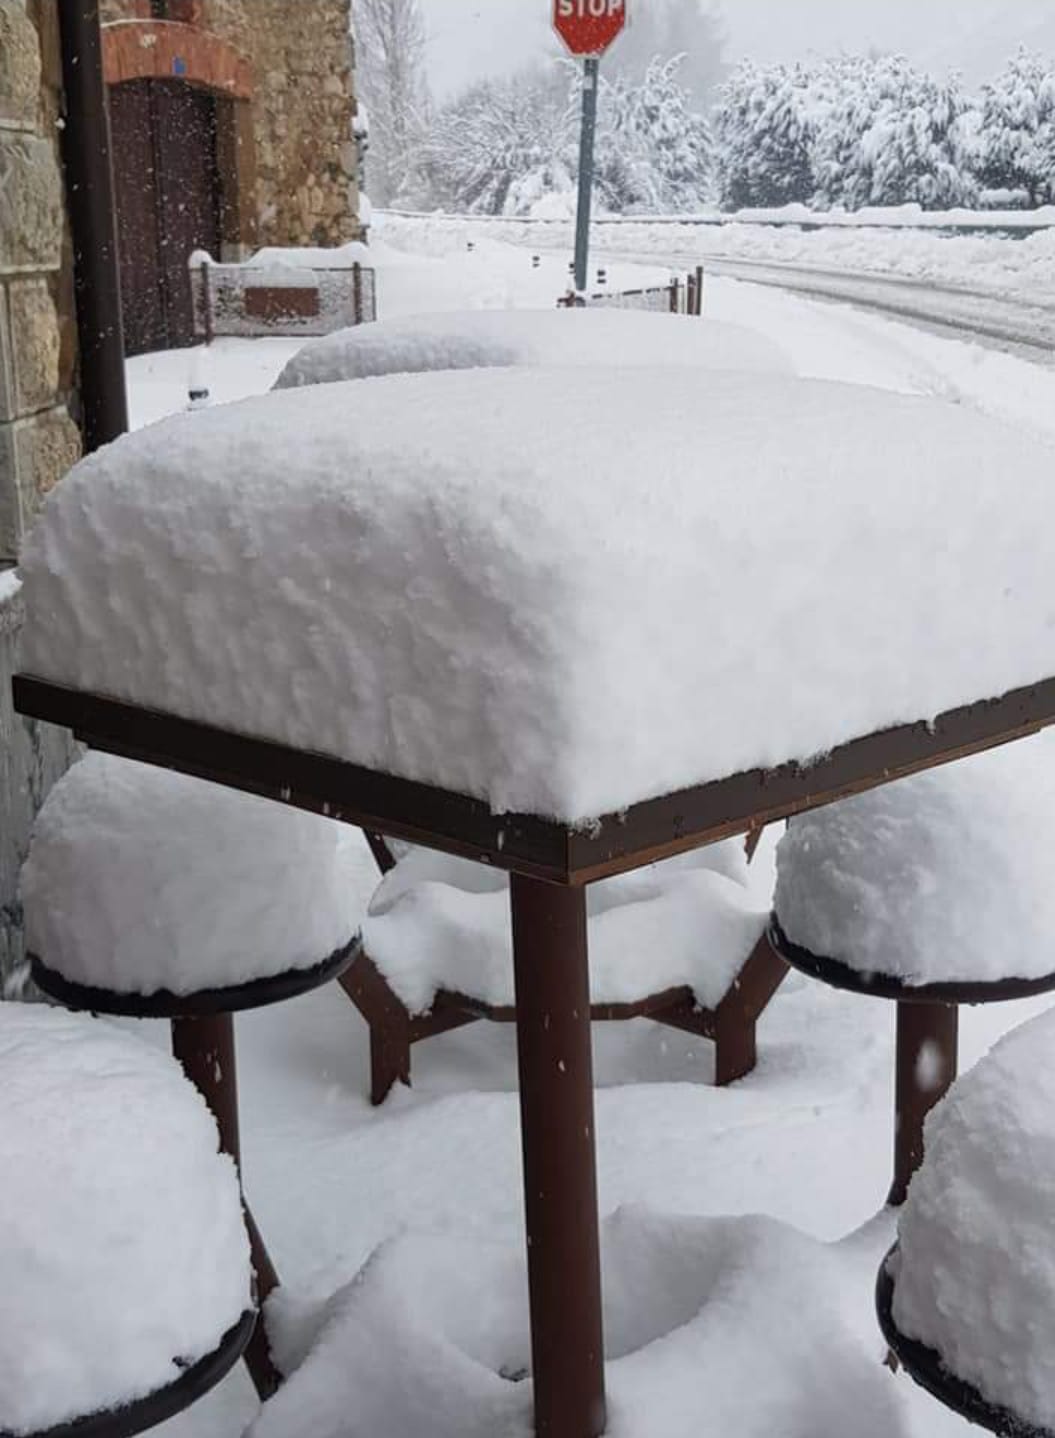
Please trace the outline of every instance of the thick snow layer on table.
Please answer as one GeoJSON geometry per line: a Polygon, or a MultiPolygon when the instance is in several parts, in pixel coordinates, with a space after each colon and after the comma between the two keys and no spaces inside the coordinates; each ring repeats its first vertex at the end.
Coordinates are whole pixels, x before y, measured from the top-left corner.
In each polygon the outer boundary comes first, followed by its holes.
{"type": "Polygon", "coordinates": [[[1055,887],[1051,880],[1051,855],[1055,840],[1055,738],[1048,733],[883,787],[793,819],[778,847],[777,914],[788,937],[814,953],[839,960],[864,974],[892,975],[911,984],[957,980],[976,981],[1039,977],[1055,971],[1055,887]]]}
{"type": "Polygon", "coordinates": [[[428,374],[305,388],[172,419],[124,438],[82,461],[51,497],[26,546],[22,567],[28,616],[22,657],[25,672],[486,798],[496,811],[528,810],[575,821],[743,769],[815,756],[846,739],[1034,682],[1055,672],[1055,598],[1051,586],[1052,450],[959,406],[832,383],[672,369],[567,372],[553,369],[428,374]]]}
{"type": "Polygon", "coordinates": [[[1050,1098],[1055,1072],[1055,1013],[1045,1013],[1007,1036],[969,1073],[961,1077],[926,1121],[924,1163],[914,1178],[899,1223],[900,1252],[895,1259],[894,1320],[901,1331],[937,1350],[950,1372],[976,1386],[986,1398],[1047,1431],[1055,1427],[1055,1365],[1052,1360],[1052,1314],[1055,1309],[1055,1249],[1051,1220],[1055,1197],[1055,1119],[1050,1098]]]}
{"type": "Polygon", "coordinates": [[[310,343],[287,363],[274,388],[286,388],[387,374],[527,365],[605,366],[624,363],[697,366],[702,368],[765,372],[788,372],[791,366],[780,348],[761,334],[738,325],[711,322],[685,316],[606,310],[478,310],[415,316],[342,330],[310,343]]]}
{"type": "MultiPolygon", "coordinates": [[[[591,994],[594,1003],[631,1003],[673,987],[690,986],[700,1006],[715,1007],[723,998],[764,931],[767,914],[757,908],[745,886],[743,845],[732,841],[590,886],[588,896],[591,994]]],[[[488,867],[424,850],[414,850],[384,878],[373,899],[362,929],[365,950],[411,1013],[428,1012],[439,989],[462,993],[498,1007],[515,1003],[507,876],[488,867]]]]}
{"type": "Polygon", "coordinates": [[[249,1255],[234,1164],[218,1151],[216,1126],[203,1101],[171,1058],[104,1022],[35,1006],[2,1002],[0,1009],[0,1150],[4,1158],[0,1190],[0,1431],[35,1432],[101,1409],[119,1406],[176,1381],[186,1367],[208,1354],[251,1304],[249,1255]]]}
{"type": "Polygon", "coordinates": [[[148,994],[163,989],[178,993],[228,986],[318,964],[352,940],[359,918],[348,882],[348,862],[341,824],[184,775],[94,752],[80,761],[55,785],[37,819],[21,882],[29,950],[71,981],[118,991],[148,994]]]}
{"type": "MultiPolygon", "coordinates": [[[[761,1218],[712,1219],[669,1216],[641,1209],[623,1209],[604,1224],[603,1250],[609,1432],[616,1438],[699,1438],[701,1429],[738,1438],[844,1438],[850,1413],[854,1438],[896,1438],[906,1432],[898,1390],[869,1340],[871,1318],[849,1288],[836,1252],[777,1222],[761,1218]]],[[[424,1438],[528,1438],[532,1431],[528,1307],[522,1246],[482,1239],[413,1236],[382,1245],[355,1281],[334,1295],[292,1376],[248,1432],[252,1438],[424,1438]]]]}

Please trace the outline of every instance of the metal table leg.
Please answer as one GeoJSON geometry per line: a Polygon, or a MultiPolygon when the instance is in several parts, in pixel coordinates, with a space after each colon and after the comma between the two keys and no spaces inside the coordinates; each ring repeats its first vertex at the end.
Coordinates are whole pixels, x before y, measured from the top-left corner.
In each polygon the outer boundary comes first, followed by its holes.
{"type": "Polygon", "coordinates": [[[584,889],[553,885],[513,873],[511,887],[518,1053],[536,1427],[537,1438],[599,1438],[606,1424],[587,937],[584,889]]]}

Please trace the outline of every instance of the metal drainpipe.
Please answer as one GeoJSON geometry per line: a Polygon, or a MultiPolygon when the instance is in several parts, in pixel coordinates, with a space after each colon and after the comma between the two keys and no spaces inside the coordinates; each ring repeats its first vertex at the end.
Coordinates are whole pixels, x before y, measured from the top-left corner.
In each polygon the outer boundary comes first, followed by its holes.
{"type": "Polygon", "coordinates": [[[105,96],[98,0],[57,0],[65,100],[61,147],[74,254],[74,274],[85,452],[90,452],[128,430],[128,416],[116,225],[109,128],[105,96]]]}

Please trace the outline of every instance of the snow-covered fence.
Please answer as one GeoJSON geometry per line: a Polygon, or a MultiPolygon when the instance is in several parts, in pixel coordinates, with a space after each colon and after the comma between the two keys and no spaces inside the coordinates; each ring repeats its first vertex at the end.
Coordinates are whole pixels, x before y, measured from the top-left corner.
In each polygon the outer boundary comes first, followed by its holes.
{"type": "Polygon", "coordinates": [[[196,333],[209,342],[217,336],[322,336],[347,327],[377,320],[376,271],[358,262],[341,266],[300,265],[278,261],[268,263],[220,264],[203,252],[196,252],[189,261],[196,333]]]}
{"type": "Polygon", "coordinates": [[[702,316],[704,280],[703,266],[699,266],[684,279],[674,277],[667,285],[621,290],[603,290],[587,295],[582,295],[572,292],[558,299],[558,308],[597,307],[702,316]]]}

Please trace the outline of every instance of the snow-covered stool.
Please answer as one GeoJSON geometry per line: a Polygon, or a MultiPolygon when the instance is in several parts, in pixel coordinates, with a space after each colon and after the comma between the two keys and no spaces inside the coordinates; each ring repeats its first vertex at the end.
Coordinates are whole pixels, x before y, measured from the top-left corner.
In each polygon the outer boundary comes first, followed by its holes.
{"type": "MultiPolygon", "coordinates": [[[[222,1148],[241,1166],[233,1013],[295,997],[335,978],[350,960],[356,923],[341,827],[329,820],[185,776],[101,753],[90,753],[56,783],[38,817],[21,879],[27,940],[34,980],[43,991],[69,1008],[99,1013],[171,1020],[173,1052],[217,1119],[222,1148]]],[[[278,1279],[248,1205],[245,1209],[261,1303],[278,1279]]],[[[276,1384],[262,1324],[246,1357],[256,1385],[269,1392],[276,1384]]]]}
{"type": "Polygon", "coordinates": [[[274,385],[275,390],[394,374],[473,369],[552,366],[601,368],[633,357],[632,363],[756,373],[791,373],[792,366],[786,352],[762,334],[742,326],[682,316],[611,310],[540,311],[503,309],[412,315],[342,330],[309,343],[289,360],[274,385]]]}
{"type": "MultiPolygon", "coordinates": [[[[759,910],[747,888],[747,861],[741,841],[728,841],[592,886],[588,892],[591,1010],[595,1022],[644,1017],[715,1041],[717,1084],[726,1085],[752,1071],[756,1061],[756,1023],[788,971],[765,937],[767,914],[759,910]]],[[[515,1023],[514,972],[510,930],[508,875],[489,866],[413,847],[386,873],[369,906],[356,956],[340,980],[369,1025],[371,1044],[371,1099],[380,1104],[397,1080],[409,1085],[412,1044],[481,1019],[515,1023]]]]}
{"type": "Polygon", "coordinates": [[[254,1325],[249,1249],[235,1164],[218,1150],[216,1129],[204,1103],[169,1056],[106,1023],[37,1005],[0,1002],[0,1167],[0,1333],[0,1438],[129,1438],[189,1406],[226,1374],[245,1349],[254,1325]]]}
{"type": "Polygon", "coordinates": [[[907,778],[793,819],[778,847],[775,908],[769,934],[774,947],[792,967],[837,988],[897,1003],[895,1159],[890,1204],[900,1204],[922,1158],[924,1119],[956,1077],[959,1005],[1003,1001],[1055,990],[1055,898],[1048,863],[1055,832],[1055,749],[1050,735],[1041,735],[936,771],[907,778]]]}
{"type": "Polygon", "coordinates": [[[1055,1204],[1055,1112],[1050,1098],[1055,1081],[1055,1013],[1050,1011],[1010,1033],[958,1081],[927,1121],[927,1153],[898,1218],[898,1241],[881,1268],[876,1291],[880,1323],[892,1351],[914,1380],[968,1420],[1010,1438],[1051,1438],[1055,1432],[1055,1364],[1051,1351],[1055,1314],[1055,1247],[1051,1217],[1055,1204]]]}

